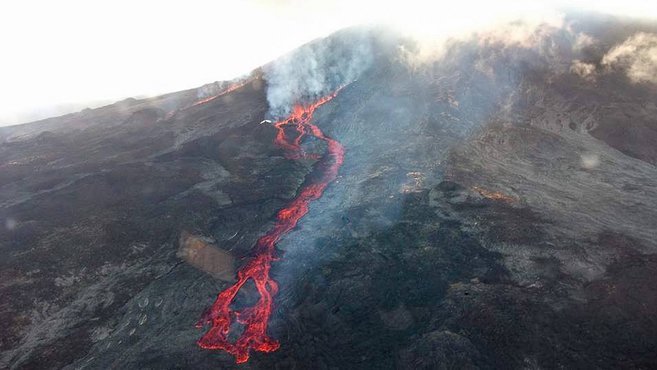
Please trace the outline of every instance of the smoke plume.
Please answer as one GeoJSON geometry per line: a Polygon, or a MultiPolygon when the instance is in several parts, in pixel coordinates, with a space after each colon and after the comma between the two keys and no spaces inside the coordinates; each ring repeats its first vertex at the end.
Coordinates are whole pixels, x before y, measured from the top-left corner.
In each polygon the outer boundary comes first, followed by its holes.
{"type": "Polygon", "coordinates": [[[270,115],[276,119],[287,115],[294,104],[312,101],[321,96],[325,96],[340,87],[354,81],[372,64],[372,48],[369,33],[345,31],[326,39],[313,41],[285,55],[263,68],[268,85],[267,96],[270,109],[270,115]]]}
{"type": "Polygon", "coordinates": [[[591,63],[587,63],[577,59],[575,59],[571,65],[570,71],[575,74],[586,80],[595,81],[596,77],[596,69],[595,65],[591,63]]]}
{"type": "Polygon", "coordinates": [[[612,48],[602,59],[602,64],[610,69],[618,69],[623,70],[631,81],[636,83],[647,82],[657,83],[657,34],[640,32],[632,36],[622,43],[612,48]]]}

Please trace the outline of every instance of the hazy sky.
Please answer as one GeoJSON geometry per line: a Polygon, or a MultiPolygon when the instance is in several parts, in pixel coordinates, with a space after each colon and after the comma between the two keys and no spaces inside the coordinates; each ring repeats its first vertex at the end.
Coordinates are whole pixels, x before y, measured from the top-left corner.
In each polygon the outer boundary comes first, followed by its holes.
{"type": "Polygon", "coordinates": [[[536,1],[473,1],[461,0],[445,2],[410,0],[391,1],[359,0],[216,0],[212,1],[84,0],[6,0],[0,6],[0,126],[78,110],[91,102],[118,100],[129,96],[152,95],[194,87],[217,80],[229,79],[244,74],[303,43],[349,25],[364,23],[388,22],[409,31],[426,36],[460,31],[524,16],[548,16],[551,9],[567,4],[604,12],[634,16],[656,16],[657,12],[654,0],[592,0],[540,2],[536,1]]]}

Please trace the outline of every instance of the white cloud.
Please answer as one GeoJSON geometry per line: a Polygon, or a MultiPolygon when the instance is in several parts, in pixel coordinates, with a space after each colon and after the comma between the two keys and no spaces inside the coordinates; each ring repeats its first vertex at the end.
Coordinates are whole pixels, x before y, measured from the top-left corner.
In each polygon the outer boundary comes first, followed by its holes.
{"type": "Polygon", "coordinates": [[[640,32],[632,36],[620,44],[613,47],[602,59],[602,64],[609,69],[619,69],[624,71],[630,80],[637,83],[646,82],[657,83],[657,34],[640,32]]]}
{"type": "Polygon", "coordinates": [[[579,60],[573,60],[573,63],[571,64],[570,71],[587,80],[592,81],[596,80],[596,68],[594,64],[586,63],[579,60]]]}
{"type": "Polygon", "coordinates": [[[573,50],[578,51],[580,51],[585,48],[594,45],[596,42],[595,38],[585,33],[578,33],[573,44],[573,50]]]}

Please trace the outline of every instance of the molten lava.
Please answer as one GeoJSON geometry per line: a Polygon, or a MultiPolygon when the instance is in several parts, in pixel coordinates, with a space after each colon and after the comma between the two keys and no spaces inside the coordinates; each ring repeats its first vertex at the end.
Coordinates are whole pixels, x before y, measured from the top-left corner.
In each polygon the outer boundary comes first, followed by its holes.
{"type": "Polygon", "coordinates": [[[288,118],[274,123],[277,133],[274,144],[285,150],[286,157],[292,159],[309,158],[318,159],[299,192],[292,202],[277,213],[274,226],[255,243],[254,250],[254,258],[238,271],[238,282],[220,293],[211,308],[206,311],[196,326],[200,328],[207,324],[212,327],[197,341],[200,347],[208,349],[222,349],[234,355],[237,363],[243,363],[248,360],[251,349],[263,352],[271,352],[279,349],[279,342],[269,337],[266,333],[272,307],[273,299],[278,290],[277,283],[269,276],[271,264],[275,259],[275,245],[283,235],[291,231],[308,211],[310,202],[321,197],[328,184],[335,179],[344,159],[344,148],[339,142],[324,135],[320,128],[310,122],[315,109],[334,98],[339,90],[333,94],[325,97],[308,106],[296,105],[288,118]],[[254,306],[241,310],[234,310],[230,306],[240,290],[250,279],[254,284],[260,297],[254,306]],[[307,134],[326,143],[327,149],[325,155],[306,154],[301,146],[301,140],[307,134]],[[228,336],[234,321],[243,325],[243,330],[235,342],[229,342],[228,336]],[[293,138],[286,132],[286,128],[297,133],[293,138]]]}
{"type": "Polygon", "coordinates": [[[517,199],[510,195],[505,194],[501,192],[488,190],[478,186],[475,186],[471,189],[477,192],[484,197],[492,200],[505,202],[508,203],[516,203],[517,199]]]}
{"type": "Polygon", "coordinates": [[[207,103],[219,97],[223,96],[244,86],[248,83],[254,79],[248,79],[246,80],[229,85],[228,87],[217,94],[212,96],[207,97],[197,101],[192,104],[184,109],[188,109],[192,107],[207,103]]]}
{"type": "Polygon", "coordinates": [[[196,101],[189,105],[185,106],[181,108],[170,111],[165,115],[164,119],[167,120],[171,119],[177,112],[181,111],[185,111],[193,107],[201,105],[207,103],[238,89],[255,80],[257,78],[251,78],[246,80],[237,82],[230,85],[226,88],[215,95],[209,96],[202,99],[196,101]]]}

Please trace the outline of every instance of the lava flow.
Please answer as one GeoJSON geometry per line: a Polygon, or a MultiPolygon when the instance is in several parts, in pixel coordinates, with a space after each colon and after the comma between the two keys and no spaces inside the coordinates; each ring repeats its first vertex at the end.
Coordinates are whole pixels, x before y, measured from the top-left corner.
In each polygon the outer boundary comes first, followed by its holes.
{"type": "Polygon", "coordinates": [[[244,86],[248,83],[254,79],[248,79],[243,81],[234,83],[230,85],[226,88],[217,94],[202,99],[195,102],[189,106],[184,108],[183,110],[209,102],[227,94],[240,88],[244,86]]]}
{"type": "Polygon", "coordinates": [[[169,111],[166,115],[164,119],[166,120],[170,119],[179,111],[185,111],[193,107],[201,105],[207,103],[227,94],[236,90],[255,80],[255,78],[251,78],[246,80],[237,82],[230,85],[226,88],[215,95],[210,96],[196,101],[191,104],[175,110],[169,111]]]}
{"type": "Polygon", "coordinates": [[[220,293],[211,308],[206,311],[196,326],[200,328],[209,323],[211,327],[197,342],[200,347],[208,349],[222,349],[232,354],[238,363],[243,363],[248,360],[251,349],[263,352],[271,352],[277,350],[281,344],[266,334],[272,307],[273,299],[277,292],[277,284],[269,275],[271,264],[275,259],[275,245],[282,236],[294,228],[298,222],[308,211],[310,202],[321,197],[328,184],[335,179],[344,159],[344,148],[339,142],[324,135],[320,128],[310,122],[316,108],[329,101],[337,95],[337,91],[307,106],[297,104],[288,118],[274,123],[277,133],[274,144],[285,150],[287,158],[293,159],[308,158],[318,159],[299,192],[292,202],[277,213],[275,224],[266,234],[259,238],[254,247],[254,258],[238,271],[238,282],[220,293]],[[240,310],[234,310],[230,306],[240,290],[249,279],[253,281],[260,297],[254,306],[240,310]],[[306,154],[301,146],[301,140],[307,134],[327,143],[327,150],[324,155],[306,154]],[[234,321],[243,325],[243,330],[235,342],[229,342],[228,336],[234,321]],[[293,139],[285,130],[290,126],[296,134],[293,139]]]}

